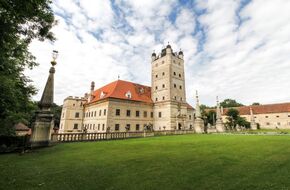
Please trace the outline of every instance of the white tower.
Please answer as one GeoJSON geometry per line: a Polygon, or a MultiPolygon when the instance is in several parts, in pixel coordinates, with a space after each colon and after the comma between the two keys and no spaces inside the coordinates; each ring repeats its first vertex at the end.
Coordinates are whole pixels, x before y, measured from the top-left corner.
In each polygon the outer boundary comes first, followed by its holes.
{"type": "Polygon", "coordinates": [[[157,56],[155,52],[151,55],[152,65],[152,71],[151,84],[152,82],[151,96],[154,103],[154,120],[153,124],[154,130],[171,130],[175,129],[180,130],[186,128],[186,123],[187,107],[185,89],[185,83],[184,66],[183,53],[181,50],[178,54],[173,52],[171,46],[168,44],[166,48],[162,49],[161,53],[157,56]]]}
{"type": "Polygon", "coordinates": [[[216,128],[217,132],[224,132],[225,130],[225,128],[222,121],[221,113],[221,109],[220,104],[217,96],[217,101],[216,116],[216,128]]]}
{"type": "Polygon", "coordinates": [[[257,125],[255,121],[255,117],[254,117],[252,108],[250,106],[251,123],[250,124],[252,130],[257,130],[257,125]]]}
{"type": "Polygon", "coordinates": [[[194,122],[194,129],[196,133],[203,133],[204,131],[204,121],[202,119],[200,108],[198,94],[197,90],[196,92],[196,118],[194,122]]]}

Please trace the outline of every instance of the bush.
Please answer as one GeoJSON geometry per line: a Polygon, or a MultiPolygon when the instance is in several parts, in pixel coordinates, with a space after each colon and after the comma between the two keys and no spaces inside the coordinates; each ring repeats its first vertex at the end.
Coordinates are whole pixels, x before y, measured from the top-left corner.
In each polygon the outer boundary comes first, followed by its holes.
{"type": "Polygon", "coordinates": [[[29,142],[30,136],[28,135],[24,136],[0,136],[0,153],[4,153],[17,151],[27,149],[29,146],[29,142]]]}

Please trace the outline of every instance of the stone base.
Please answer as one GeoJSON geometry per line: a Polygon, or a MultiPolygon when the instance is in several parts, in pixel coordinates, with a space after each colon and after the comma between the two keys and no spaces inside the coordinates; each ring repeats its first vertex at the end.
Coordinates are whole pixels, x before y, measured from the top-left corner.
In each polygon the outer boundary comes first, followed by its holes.
{"type": "Polygon", "coordinates": [[[204,133],[204,121],[202,119],[198,118],[194,121],[194,129],[196,133],[204,133]]]}
{"type": "Polygon", "coordinates": [[[225,132],[225,128],[221,120],[218,120],[216,123],[216,131],[219,132],[225,132]]]}
{"type": "Polygon", "coordinates": [[[54,123],[53,119],[53,115],[49,112],[38,112],[36,116],[36,120],[33,124],[32,130],[32,134],[30,140],[30,144],[32,148],[49,146],[50,144],[51,138],[51,134],[53,130],[54,123]]]}

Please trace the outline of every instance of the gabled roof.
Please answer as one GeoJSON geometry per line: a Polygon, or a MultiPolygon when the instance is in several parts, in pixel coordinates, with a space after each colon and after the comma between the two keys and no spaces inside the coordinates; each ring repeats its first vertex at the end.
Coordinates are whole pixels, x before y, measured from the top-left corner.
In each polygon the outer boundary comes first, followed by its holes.
{"type": "Polygon", "coordinates": [[[94,91],[93,95],[94,97],[90,103],[98,101],[103,99],[110,98],[124,99],[129,100],[143,102],[148,103],[152,103],[151,94],[151,88],[147,86],[142,85],[126,81],[121,80],[117,80],[102,87],[94,91]]]}
{"type": "MultiPolygon", "coordinates": [[[[290,103],[279,103],[277,104],[258,105],[246,106],[238,107],[234,107],[234,109],[236,109],[239,111],[240,115],[250,115],[250,108],[252,108],[253,112],[253,114],[264,114],[275,113],[279,113],[290,112],[290,103]]],[[[224,113],[225,115],[228,109],[224,109],[224,113]]]]}

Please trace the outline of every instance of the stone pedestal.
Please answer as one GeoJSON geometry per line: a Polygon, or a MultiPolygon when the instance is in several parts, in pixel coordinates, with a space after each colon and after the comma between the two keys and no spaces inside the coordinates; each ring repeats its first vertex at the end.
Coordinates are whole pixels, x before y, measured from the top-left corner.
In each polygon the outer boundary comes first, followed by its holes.
{"type": "Polygon", "coordinates": [[[204,133],[204,122],[201,118],[197,118],[194,122],[194,129],[196,133],[204,133]]]}
{"type": "Polygon", "coordinates": [[[30,143],[32,148],[43,147],[48,146],[50,145],[51,135],[53,131],[54,122],[53,118],[53,114],[49,111],[40,111],[36,113],[36,116],[34,124],[33,122],[32,131],[32,135],[30,139],[30,143]]]}
{"type": "Polygon", "coordinates": [[[250,126],[252,130],[257,130],[257,124],[255,122],[251,122],[250,126]]]}
{"type": "Polygon", "coordinates": [[[216,131],[219,132],[225,132],[225,128],[221,120],[217,120],[216,125],[216,131]]]}

